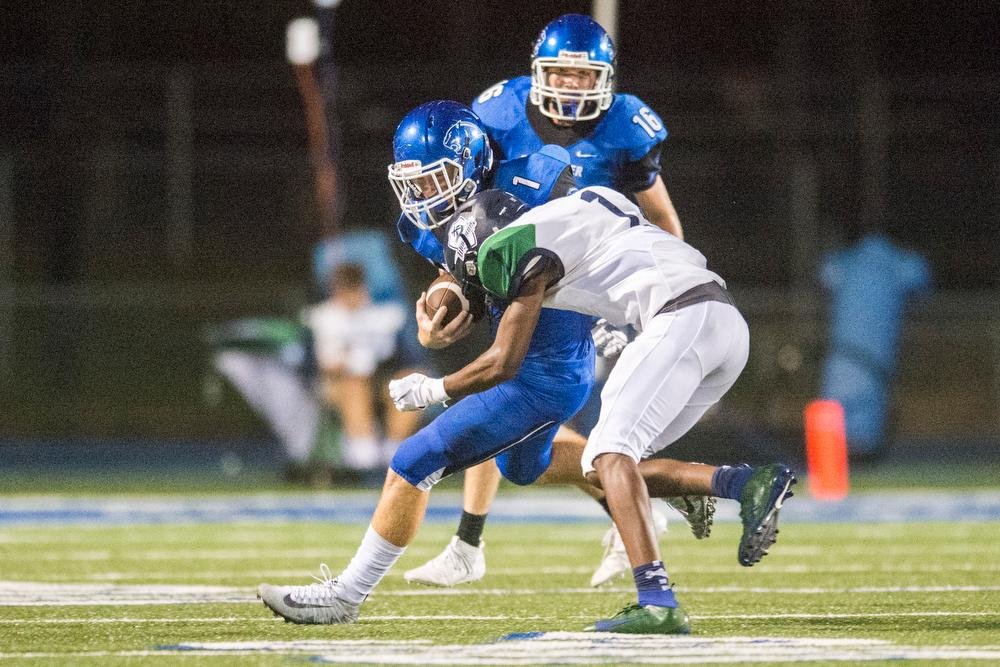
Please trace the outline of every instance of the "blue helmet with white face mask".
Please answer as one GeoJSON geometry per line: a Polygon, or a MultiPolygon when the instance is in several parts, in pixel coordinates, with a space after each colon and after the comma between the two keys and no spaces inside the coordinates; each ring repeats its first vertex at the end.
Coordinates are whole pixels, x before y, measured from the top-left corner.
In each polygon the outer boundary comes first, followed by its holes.
{"type": "Polygon", "coordinates": [[[579,121],[593,119],[609,108],[613,100],[615,48],[606,31],[588,15],[566,14],[547,24],[536,41],[532,55],[532,78],[530,99],[546,117],[562,121],[579,121]],[[593,85],[588,88],[571,85],[551,85],[549,78],[551,70],[584,70],[593,77],[593,85]]]}
{"type": "Polygon", "coordinates": [[[406,217],[421,229],[433,229],[441,225],[460,205],[481,188],[493,165],[493,155],[486,132],[479,118],[469,107],[454,101],[434,101],[420,105],[407,114],[396,129],[393,142],[394,162],[388,166],[388,177],[406,217]]]}

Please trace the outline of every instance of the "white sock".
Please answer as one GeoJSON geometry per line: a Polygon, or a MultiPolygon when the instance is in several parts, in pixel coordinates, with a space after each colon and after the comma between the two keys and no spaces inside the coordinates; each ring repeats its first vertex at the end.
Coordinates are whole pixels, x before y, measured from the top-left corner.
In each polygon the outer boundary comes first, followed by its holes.
{"type": "Polygon", "coordinates": [[[403,553],[406,549],[392,544],[380,536],[370,525],[355,555],[342,573],[337,577],[338,583],[342,589],[342,597],[349,602],[360,604],[370,592],[374,589],[403,553]]]}

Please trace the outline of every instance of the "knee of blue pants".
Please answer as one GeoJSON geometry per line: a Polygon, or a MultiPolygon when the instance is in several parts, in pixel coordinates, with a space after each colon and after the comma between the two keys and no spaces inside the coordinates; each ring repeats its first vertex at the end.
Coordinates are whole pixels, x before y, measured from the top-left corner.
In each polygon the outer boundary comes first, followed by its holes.
{"type": "Polygon", "coordinates": [[[551,460],[551,455],[548,455],[543,465],[528,466],[512,465],[502,457],[497,457],[497,464],[503,477],[517,485],[524,486],[532,484],[547,468],[548,464],[551,460]]]}
{"type": "Polygon", "coordinates": [[[516,484],[524,486],[532,483],[547,470],[552,458],[552,441],[559,425],[551,425],[533,438],[503,453],[496,457],[496,462],[503,477],[516,484]]]}
{"type": "Polygon", "coordinates": [[[448,462],[447,445],[438,435],[432,425],[428,425],[402,442],[391,460],[390,469],[417,488],[428,491],[443,477],[448,462]]]}

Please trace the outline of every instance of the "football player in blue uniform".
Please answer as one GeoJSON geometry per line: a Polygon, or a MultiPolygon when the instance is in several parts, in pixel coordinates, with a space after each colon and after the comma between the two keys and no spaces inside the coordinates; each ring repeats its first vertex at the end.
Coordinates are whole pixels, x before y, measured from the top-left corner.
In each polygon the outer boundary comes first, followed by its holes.
{"type": "Polygon", "coordinates": [[[531,75],[502,81],[484,91],[471,106],[482,120],[501,161],[533,153],[546,143],[565,147],[570,153],[573,173],[579,187],[598,185],[610,187],[633,198],[649,221],[682,239],[681,225],[660,173],[660,153],[668,133],[661,119],[648,105],[633,95],[613,92],[615,56],[614,45],[604,29],[587,15],[569,14],[553,20],[540,33],[533,50],[531,75]]]}
{"type": "MultiPolygon", "coordinates": [[[[443,271],[445,250],[434,232],[473,193],[495,185],[516,192],[537,205],[576,190],[565,149],[546,145],[535,153],[494,166],[493,152],[481,123],[471,109],[456,102],[438,101],[420,105],[402,120],[394,140],[395,163],[389,167],[389,177],[404,213],[396,224],[402,240],[443,271]]],[[[563,383],[544,409],[547,416],[555,408],[562,416],[530,438],[496,457],[496,464],[506,477],[519,484],[530,484],[550,466],[552,441],[560,423],[572,417],[593,386],[594,347],[590,334],[593,318],[547,308],[542,315],[551,330],[532,339],[528,355],[531,367],[506,384],[498,395],[483,394],[481,404],[455,405],[435,421],[442,431],[438,438],[476,453],[467,463],[493,458],[486,450],[505,448],[544,422],[533,403],[555,383],[563,383]],[[480,438],[475,444],[463,442],[470,437],[480,438]]],[[[432,318],[426,315],[423,294],[415,306],[420,342],[427,347],[441,348],[468,334],[474,317],[466,313],[442,328],[443,311],[432,318]]],[[[485,567],[478,539],[475,544],[459,543],[451,555],[472,565],[474,578],[480,578],[485,567]]],[[[402,460],[411,454],[423,461],[427,456],[412,448],[397,459],[405,478],[422,479],[420,474],[410,473],[402,460]]],[[[490,322],[498,322],[504,304],[489,304],[490,322]]],[[[473,301],[483,299],[483,294],[469,295],[473,301]]]]}
{"type": "MultiPolygon", "coordinates": [[[[502,367],[484,368],[484,391],[464,397],[400,445],[392,461],[383,491],[370,525],[354,558],[335,580],[323,564],[323,581],[303,586],[260,585],[258,595],[271,610],[296,623],[349,623],[357,619],[360,604],[400,557],[422,521],[431,488],[443,477],[494,457],[501,472],[514,483],[586,483],[579,462],[586,441],[581,437],[562,448],[552,447],[557,428],[580,408],[593,386],[594,346],[590,334],[592,318],[578,313],[543,308],[539,316],[540,325],[528,344],[524,362],[514,374],[502,367]]],[[[500,184],[518,191],[539,204],[573,190],[565,150],[555,146],[499,166],[494,173],[492,152],[480,122],[471,110],[455,102],[430,102],[409,113],[398,128],[394,144],[395,160],[388,173],[404,213],[399,223],[401,236],[423,256],[444,267],[446,246],[453,242],[439,233],[458,205],[489,184],[500,184]]],[[[441,328],[441,316],[427,318],[421,297],[416,308],[421,342],[428,344],[460,338],[469,328],[472,315],[465,313],[441,328]]],[[[656,480],[648,482],[651,496],[675,495],[685,485],[684,476],[699,472],[703,465],[679,463],[668,471],[655,470],[656,480]]],[[[442,383],[414,387],[427,405],[447,400],[442,383]]],[[[467,545],[450,551],[455,559],[468,559],[464,567],[473,568],[477,548],[467,545]]],[[[426,376],[414,375],[399,381],[405,384],[426,380],[426,376]]],[[[495,324],[501,318],[502,310],[496,307],[492,313],[495,324]]]]}
{"type": "MultiPolygon", "coordinates": [[[[551,466],[553,438],[561,423],[573,416],[589,395],[594,383],[594,346],[590,331],[593,321],[589,316],[548,309],[541,314],[549,332],[533,337],[524,367],[514,375],[499,367],[492,376],[501,381],[497,386],[459,401],[401,444],[393,458],[379,504],[356,556],[335,581],[323,565],[324,583],[293,587],[259,586],[259,596],[271,610],[289,620],[302,623],[342,623],[356,620],[360,604],[412,541],[424,515],[430,490],[443,477],[494,457],[504,476],[519,484],[531,484],[551,466]]],[[[444,269],[444,248],[432,231],[444,223],[462,201],[495,181],[540,204],[575,189],[564,148],[551,147],[494,169],[493,153],[483,127],[471,109],[455,102],[440,101],[422,104],[404,117],[394,138],[395,161],[389,168],[389,178],[403,211],[398,226],[401,237],[421,255],[444,269]]],[[[442,328],[443,309],[432,319],[426,316],[423,294],[415,307],[421,344],[440,348],[466,335],[472,323],[472,314],[464,313],[442,328]]],[[[481,549],[455,539],[449,553],[460,569],[480,578],[485,568],[481,549]]],[[[580,446],[557,467],[570,471],[583,483],[577,460],[585,442],[580,438],[580,446]]],[[[500,310],[495,308],[493,320],[498,322],[500,310]]]]}
{"type": "MultiPolygon", "coordinates": [[[[636,96],[613,92],[615,47],[604,29],[587,15],[567,14],[548,23],[539,35],[532,54],[531,75],[502,81],[484,91],[471,106],[482,120],[499,159],[508,160],[529,155],[550,144],[566,148],[577,186],[605,185],[634,198],[648,220],[681,239],[682,227],[660,174],[660,151],[668,133],[658,115],[636,96]]],[[[458,533],[467,544],[479,544],[482,527],[500,481],[500,473],[490,460],[465,472],[463,511],[458,533]]],[[[629,571],[628,561],[621,538],[613,526],[604,537],[605,556],[590,580],[595,587],[629,571]]],[[[667,502],[685,516],[698,539],[709,535],[715,501],[708,497],[667,498],[667,502]]],[[[409,579],[438,585],[475,580],[460,572],[449,571],[448,564],[456,561],[449,555],[450,544],[443,552],[420,567],[406,573],[409,579]]],[[[599,325],[593,332],[596,342],[612,342],[619,350],[626,340],[624,334],[599,325]]],[[[665,517],[656,513],[658,533],[665,527],[665,517]]]]}

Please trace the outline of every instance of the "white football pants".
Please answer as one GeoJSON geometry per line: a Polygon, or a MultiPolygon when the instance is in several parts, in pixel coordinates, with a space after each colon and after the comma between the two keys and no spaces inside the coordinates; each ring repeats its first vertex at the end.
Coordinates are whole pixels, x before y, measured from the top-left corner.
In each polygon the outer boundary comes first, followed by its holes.
{"type": "Polygon", "coordinates": [[[624,453],[638,462],[663,449],[683,436],[733,385],[745,366],[749,351],[749,332],[746,322],[735,307],[721,302],[707,301],[655,316],[644,331],[623,350],[601,393],[602,406],[598,421],[590,435],[581,460],[584,474],[594,470],[594,459],[604,453],[624,453]]]}

